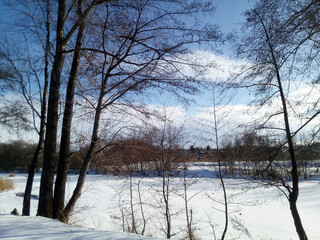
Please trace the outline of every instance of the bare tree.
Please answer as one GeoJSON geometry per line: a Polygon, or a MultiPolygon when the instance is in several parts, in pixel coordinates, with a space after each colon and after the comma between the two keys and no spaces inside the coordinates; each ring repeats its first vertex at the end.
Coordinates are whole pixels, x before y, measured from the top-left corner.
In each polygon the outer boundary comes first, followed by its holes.
{"type": "Polygon", "coordinates": [[[221,119],[218,119],[218,108],[216,100],[215,92],[213,90],[213,121],[214,125],[213,127],[214,131],[216,152],[216,157],[218,162],[218,166],[219,178],[222,186],[224,203],[224,207],[225,221],[224,228],[223,232],[221,236],[221,240],[224,240],[227,232],[229,219],[228,216],[228,202],[226,188],[223,177],[222,166],[222,161],[220,151],[219,135],[219,131],[221,119]]]}
{"type": "Polygon", "coordinates": [[[184,202],[185,212],[186,221],[187,227],[187,235],[189,240],[195,240],[197,239],[195,231],[195,228],[194,223],[197,221],[194,221],[194,214],[193,209],[190,205],[190,201],[196,196],[202,192],[200,191],[191,195],[188,192],[188,191],[190,187],[191,186],[197,182],[197,176],[194,176],[190,175],[190,173],[188,169],[189,163],[191,163],[189,157],[190,157],[188,152],[187,156],[184,156],[182,160],[183,176],[181,179],[182,183],[182,189],[183,193],[179,194],[182,198],[184,202]]]}
{"type": "MultiPolygon", "coordinates": [[[[127,106],[136,108],[134,101],[139,94],[145,93],[147,89],[156,89],[160,91],[168,91],[175,94],[179,99],[188,100],[183,94],[190,93],[195,93],[201,80],[198,73],[202,72],[204,67],[186,58],[186,54],[191,52],[189,46],[208,43],[213,45],[220,40],[220,34],[215,26],[197,24],[197,14],[211,13],[214,8],[210,2],[197,0],[167,2],[169,1],[116,1],[106,0],[76,1],[58,0],[54,5],[56,12],[50,15],[56,22],[51,29],[56,29],[55,33],[46,29],[47,39],[51,33],[55,40],[52,66],[50,80],[45,138],[44,143],[44,157],[40,188],[38,208],[38,215],[63,219],[67,219],[81,194],[81,190],[99,138],[100,119],[104,111],[109,110],[111,106],[127,106]],[[92,108],[95,115],[91,137],[91,142],[79,178],[78,184],[66,207],[64,209],[64,187],[70,154],[70,133],[72,125],[73,101],[76,82],[78,86],[76,93],[83,98],[86,104],[92,108]],[[65,100],[60,96],[62,73],[70,73],[65,67],[65,59],[69,53],[74,53],[67,92],[61,144],[60,162],[56,187],[55,199],[53,199],[54,172],[56,167],[56,155],[59,112],[59,102],[65,100]],[[181,70],[186,68],[191,72],[196,72],[193,76],[186,74],[181,70]],[[79,65],[82,65],[81,77],[77,76],[79,65]],[[190,22],[184,23],[184,17],[190,17],[190,22]],[[74,38],[77,32],[78,39],[74,38]]],[[[50,46],[47,41],[43,45],[43,50],[50,46]]],[[[43,4],[39,6],[47,6],[48,11],[50,5],[43,4]]],[[[34,27],[38,26],[34,21],[34,27]]],[[[30,6],[25,2],[26,7],[30,6]]]]}
{"type": "Polygon", "coordinates": [[[204,67],[189,62],[182,57],[188,51],[186,45],[197,43],[204,43],[218,39],[219,35],[214,27],[211,32],[217,35],[201,36],[209,28],[195,30],[184,26],[174,27],[182,16],[197,14],[201,12],[211,11],[210,5],[201,4],[197,7],[188,8],[192,6],[179,2],[172,3],[172,9],[168,13],[164,7],[164,2],[151,1],[149,2],[131,2],[125,3],[111,2],[94,10],[87,20],[88,35],[87,44],[91,47],[83,46],[80,50],[85,52],[86,65],[81,74],[90,79],[79,82],[78,94],[83,97],[87,105],[94,109],[94,119],[91,137],[91,142],[81,170],[75,190],[64,210],[64,219],[67,220],[81,194],[87,171],[91,163],[99,137],[100,120],[103,113],[118,105],[136,108],[132,102],[133,97],[151,88],[175,92],[177,96],[183,97],[182,93],[192,93],[196,92],[201,79],[186,75],[178,69],[182,66],[199,67],[202,71],[204,67]],[[194,36],[186,38],[186,34],[194,34],[194,36]],[[171,25],[172,18],[176,20],[171,25]],[[149,15],[154,17],[149,20],[149,15]]]}
{"type": "Polygon", "coordinates": [[[31,130],[30,125],[31,123],[29,118],[27,117],[29,112],[29,108],[24,105],[22,105],[20,101],[13,101],[15,102],[7,103],[3,103],[2,107],[0,109],[0,124],[8,130],[8,132],[16,132],[19,136],[19,134],[24,131],[28,131],[27,132],[31,130]]]}
{"type": "MultiPolygon", "coordinates": [[[[30,200],[34,175],[38,162],[39,156],[42,150],[44,141],[48,85],[48,78],[50,62],[50,8],[49,1],[35,1],[31,2],[27,1],[6,1],[5,3],[9,10],[17,13],[17,18],[7,24],[12,26],[10,30],[14,36],[18,30],[20,41],[21,50],[20,48],[13,50],[10,49],[11,36],[3,38],[4,42],[2,46],[2,55],[8,63],[4,66],[10,65],[12,78],[10,83],[14,85],[14,91],[24,99],[32,114],[33,122],[30,122],[28,114],[23,114],[24,122],[22,126],[26,125],[33,126],[39,136],[38,144],[29,168],[29,172],[24,197],[23,210],[22,215],[30,215],[30,200]],[[35,48],[40,49],[39,54],[36,54],[31,50],[35,48]],[[40,77],[43,73],[44,77],[40,77]]],[[[25,110],[21,106],[21,111],[25,110]]]]}
{"type": "MultiPolygon", "coordinates": [[[[75,46],[75,51],[73,56],[72,65],[70,72],[66,95],[64,112],[60,145],[59,159],[57,177],[56,177],[54,193],[53,206],[53,218],[63,219],[63,212],[65,200],[65,189],[67,178],[68,171],[69,167],[70,149],[70,140],[72,120],[74,100],[76,80],[77,80],[78,71],[81,53],[80,50],[82,43],[85,26],[84,22],[82,22],[79,27],[77,38],[75,46]]],[[[77,15],[80,20],[82,13],[82,0],[78,0],[77,5],[77,15]]]]}
{"type": "Polygon", "coordinates": [[[44,66],[45,64],[44,75],[44,84],[42,92],[40,120],[39,137],[38,144],[36,149],[31,163],[29,167],[28,177],[25,190],[24,197],[22,214],[29,216],[30,214],[30,205],[32,188],[34,176],[36,169],[38,165],[39,157],[40,153],[43,149],[45,130],[46,121],[47,99],[49,80],[49,75],[50,41],[50,4],[49,0],[47,0],[45,5],[46,25],[46,35],[45,54],[45,58],[44,56],[45,61],[44,66]]]}
{"type": "MultiPolygon", "coordinates": [[[[158,170],[160,177],[160,181],[161,185],[160,190],[162,199],[159,201],[164,203],[161,209],[163,215],[165,219],[165,228],[162,230],[166,233],[166,238],[169,239],[176,234],[172,232],[173,225],[172,224],[172,219],[179,211],[172,210],[172,203],[171,201],[175,194],[173,193],[177,191],[177,186],[172,182],[172,178],[175,174],[179,163],[185,160],[184,152],[179,149],[180,138],[181,138],[182,127],[178,128],[175,127],[168,114],[165,109],[165,112],[162,117],[160,127],[153,130],[155,138],[155,143],[157,147],[157,152],[155,160],[158,164],[158,170]]],[[[188,227],[191,227],[191,218],[188,221],[188,227]]],[[[185,196],[185,200],[188,198],[185,196]]]]}
{"type": "Polygon", "coordinates": [[[65,27],[68,23],[68,12],[72,10],[73,4],[71,4],[71,9],[67,9],[67,0],[59,0],[58,3],[57,22],[56,27],[56,44],[54,57],[50,80],[49,95],[47,117],[47,128],[44,147],[44,158],[40,189],[38,209],[38,215],[48,217],[53,217],[53,186],[54,176],[57,139],[58,113],[58,105],[60,97],[59,91],[60,91],[61,78],[62,68],[63,68],[66,55],[66,49],[70,40],[79,27],[85,20],[92,9],[96,6],[105,2],[104,0],[91,0],[88,4],[77,21],[72,24],[69,31],[65,33],[65,27]]]}
{"type": "MultiPolygon", "coordinates": [[[[225,184],[224,178],[227,171],[226,166],[228,160],[226,154],[223,154],[223,150],[221,146],[221,138],[228,136],[230,133],[230,120],[232,112],[232,107],[229,105],[232,99],[234,93],[228,89],[221,83],[212,87],[212,105],[205,109],[208,118],[199,119],[199,125],[201,125],[203,133],[205,133],[203,137],[205,142],[209,144],[207,145],[205,154],[207,158],[211,162],[216,162],[218,166],[217,173],[222,189],[223,200],[216,201],[212,196],[207,195],[211,200],[222,205],[222,206],[220,211],[224,213],[224,224],[222,233],[220,239],[225,239],[227,233],[229,222],[229,209],[228,211],[229,202],[226,185],[225,184]],[[210,143],[213,143],[213,147],[210,148],[210,143]]],[[[234,131],[233,127],[231,131],[234,131]]],[[[213,231],[215,236],[215,231],[213,231]]]]}
{"type": "Polygon", "coordinates": [[[170,175],[172,174],[171,170],[173,169],[171,165],[172,164],[170,157],[169,150],[170,152],[171,139],[167,139],[166,134],[167,136],[169,130],[166,129],[169,127],[165,119],[163,123],[163,128],[160,134],[161,134],[160,139],[159,145],[160,149],[160,159],[158,159],[158,161],[160,165],[159,172],[160,170],[160,175],[162,179],[162,196],[164,203],[164,209],[163,213],[165,217],[166,225],[165,231],[166,233],[166,238],[170,240],[172,233],[171,234],[172,227],[172,215],[170,207],[171,205],[170,199],[171,191],[171,179],[170,175]]]}
{"type": "MultiPolygon", "coordinates": [[[[250,87],[256,87],[258,94],[262,97],[259,102],[260,106],[274,106],[275,99],[278,99],[281,107],[274,112],[269,114],[266,121],[259,125],[260,129],[283,130],[285,139],[280,146],[288,145],[288,151],[290,156],[291,170],[286,172],[290,176],[291,184],[287,182],[280,175],[278,180],[285,190],[284,192],[289,202],[292,215],[297,233],[301,240],[306,240],[307,238],[296,204],[299,196],[299,178],[298,167],[293,139],[297,133],[313,120],[320,113],[315,107],[312,114],[308,115],[304,123],[294,131],[290,125],[290,119],[292,114],[295,110],[294,105],[289,99],[290,91],[294,79],[307,79],[313,74],[301,74],[299,71],[306,73],[301,67],[305,66],[303,60],[306,53],[309,40],[315,41],[318,36],[318,24],[314,17],[319,14],[317,1],[311,1],[293,2],[263,1],[257,1],[255,6],[250,10],[246,11],[245,15],[247,19],[238,46],[237,52],[238,56],[244,57],[249,64],[242,69],[240,76],[243,82],[239,85],[250,87]],[[278,116],[282,116],[283,120],[283,127],[271,126],[270,121],[278,116]]],[[[308,58],[308,64],[310,65],[317,61],[314,54],[314,58],[308,58]]],[[[272,166],[272,160],[268,166],[272,166]]],[[[316,101],[315,106],[319,105],[316,101]]]]}

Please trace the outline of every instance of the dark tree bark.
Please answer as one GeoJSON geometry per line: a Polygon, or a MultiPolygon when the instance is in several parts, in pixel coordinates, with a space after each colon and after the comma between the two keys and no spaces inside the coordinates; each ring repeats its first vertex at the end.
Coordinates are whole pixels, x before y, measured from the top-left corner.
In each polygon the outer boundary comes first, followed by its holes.
{"type": "Polygon", "coordinates": [[[32,189],[35,172],[38,164],[39,155],[43,149],[45,131],[46,119],[47,102],[47,98],[49,79],[49,65],[50,43],[50,1],[48,0],[46,2],[46,38],[45,61],[45,73],[44,86],[41,107],[40,125],[39,134],[39,140],[31,163],[29,167],[28,176],[24,195],[22,215],[30,216],[30,205],[32,189]]]}
{"type": "Polygon", "coordinates": [[[52,204],[53,196],[53,188],[54,174],[56,163],[56,139],[57,135],[58,113],[59,92],[60,88],[60,81],[61,73],[64,62],[65,57],[64,30],[65,22],[66,0],[59,0],[58,15],[57,22],[56,45],[56,51],[52,70],[51,74],[49,95],[47,119],[47,124],[45,141],[44,148],[44,155],[43,168],[41,178],[40,192],[39,194],[38,215],[52,218],[53,210],[52,204]]]}
{"type": "Polygon", "coordinates": [[[104,82],[101,87],[101,90],[96,109],[95,117],[90,146],[85,158],[84,162],[80,171],[76,187],[73,192],[72,196],[68,202],[63,212],[63,217],[62,221],[67,222],[73,210],[78,199],[80,198],[81,194],[89,167],[93,157],[96,144],[98,140],[98,133],[100,121],[100,117],[102,109],[102,104],[104,95],[104,91],[106,82],[104,82]]]}
{"type": "MultiPolygon", "coordinates": [[[[88,22],[93,32],[91,41],[95,41],[92,47],[80,49],[88,52],[88,68],[86,74],[93,76],[89,84],[93,84],[99,95],[95,110],[95,117],[91,139],[91,143],[80,172],[77,185],[71,198],[61,214],[67,169],[70,140],[70,130],[72,114],[71,104],[71,96],[66,102],[65,115],[61,151],[58,175],[55,188],[55,198],[53,202],[53,181],[55,165],[55,154],[57,129],[60,77],[65,56],[69,52],[74,52],[74,48],[64,51],[72,35],[85,20],[92,8],[99,4],[110,2],[110,0],[95,0],[91,2],[65,36],[63,31],[66,18],[66,1],[59,0],[59,12],[57,28],[56,53],[54,60],[51,78],[48,111],[47,129],[45,142],[43,171],[41,181],[38,215],[56,217],[63,221],[67,221],[80,195],[94,152],[98,137],[100,117],[102,110],[111,105],[129,92],[139,92],[148,87],[158,87],[160,82],[169,87],[174,87],[185,93],[195,92],[197,88],[193,85],[200,82],[194,79],[190,81],[181,81],[186,80],[185,76],[178,71],[163,56],[168,53],[168,58],[176,56],[177,50],[183,54],[186,50],[185,45],[197,42],[208,42],[208,35],[193,29],[167,27],[167,20],[171,19],[173,15],[188,15],[195,13],[212,12],[211,4],[201,4],[191,10],[181,2],[174,3],[173,13],[165,10],[151,21],[141,16],[146,11],[154,10],[154,13],[158,14],[157,4],[162,5],[161,1],[148,4],[135,5],[135,2],[120,4],[106,4],[104,9],[98,14],[106,15],[104,26],[95,16],[88,22]],[[163,29],[157,26],[157,21],[161,22],[168,30],[164,30],[163,43],[159,45],[158,40],[154,40],[163,29]],[[176,40],[168,31],[180,36],[190,32],[197,34],[199,38],[189,37],[187,41],[184,36],[176,40]],[[97,89],[95,80],[101,73],[102,81],[97,89]],[[118,11],[122,11],[126,6],[129,12],[119,16],[118,11]],[[102,29],[102,38],[95,38],[102,29]],[[168,68],[160,66],[158,71],[159,60],[168,68]],[[113,16],[115,21],[110,21],[109,16],[113,16]],[[124,16],[130,12],[132,15],[124,16]],[[151,34],[147,38],[145,34],[151,34]],[[100,61],[104,59],[102,66],[100,61]],[[103,55],[101,59],[99,54],[103,55]],[[99,48],[95,49],[98,44],[99,48]],[[108,98],[104,99],[107,94],[108,98]]],[[[215,27],[211,29],[206,27],[205,32],[211,31],[210,41],[219,37],[215,27]]],[[[72,96],[73,86],[69,85],[67,95],[72,96]]],[[[172,26],[177,22],[172,21],[172,26]]],[[[86,89],[82,92],[86,93],[86,89]]]]}
{"type": "Polygon", "coordinates": [[[38,211],[38,215],[53,218],[53,193],[54,173],[56,165],[57,130],[58,120],[58,106],[60,95],[59,96],[61,74],[66,54],[66,47],[74,33],[84,21],[94,6],[105,2],[108,0],[94,0],[90,4],[65,36],[64,28],[67,20],[66,17],[66,0],[59,0],[58,5],[57,27],[56,36],[56,50],[51,74],[47,118],[47,125],[44,148],[44,157],[43,168],[41,178],[38,211]]]}
{"type": "Polygon", "coordinates": [[[283,112],[283,116],[285,125],[285,129],[289,151],[291,163],[291,169],[292,187],[285,186],[289,192],[289,196],[288,201],[289,199],[291,213],[293,218],[296,230],[299,236],[300,240],[306,240],[308,239],[303,227],[299,213],[296,204],[298,198],[299,192],[299,182],[298,167],[295,155],[293,142],[292,140],[291,131],[290,127],[286,100],[282,85],[279,66],[278,62],[275,56],[275,52],[268,32],[266,28],[262,19],[258,16],[259,17],[264,30],[270,52],[272,59],[273,66],[275,71],[278,85],[277,85],[280,94],[283,112]]]}
{"type": "Polygon", "coordinates": [[[301,220],[296,204],[298,196],[297,193],[298,193],[297,188],[296,190],[289,194],[289,200],[291,213],[294,220],[294,223],[300,240],[308,240],[307,236],[304,230],[301,220]]]}
{"type": "Polygon", "coordinates": [[[42,130],[40,126],[40,135],[41,134],[43,135],[39,137],[39,139],[36,150],[35,150],[33,158],[28,171],[28,176],[26,185],[25,190],[23,202],[23,206],[22,215],[27,216],[31,215],[30,214],[31,195],[32,191],[33,182],[35,173],[38,163],[39,156],[43,148],[44,130],[42,134],[41,129],[42,130]]]}
{"type": "MultiPolygon", "coordinates": [[[[242,40],[246,44],[239,44],[239,49],[238,53],[247,57],[253,66],[246,68],[247,72],[243,74],[244,76],[243,80],[256,80],[254,84],[249,83],[249,86],[258,86],[258,94],[265,94],[261,101],[260,106],[270,103],[274,96],[278,95],[281,103],[281,109],[280,113],[283,117],[283,128],[280,129],[285,131],[285,140],[282,146],[288,144],[291,166],[291,171],[286,171],[291,178],[291,183],[286,180],[279,174],[279,178],[275,182],[271,182],[272,185],[281,183],[288,193],[284,192],[289,202],[291,212],[294,222],[295,228],[300,240],[306,240],[308,239],[304,229],[302,223],[296,204],[299,196],[299,181],[298,168],[293,141],[293,137],[300,129],[293,134],[290,127],[288,107],[288,101],[285,91],[284,83],[289,82],[292,77],[292,73],[300,62],[296,63],[298,56],[296,50],[301,46],[297,46],[294,38],[290,39],[290,34],[282,29],[289,21],[285,18],[290,18],[289,14],[277,18],[280,12],[284,11],[284,3],[277,1],[272,1],[260,0],[254,8],[246,12],[247,22],[246,28],[250,31],[242,40]]],[[[263,125],[267,123],[274,115],[271,114],[263,125]]]]}
{"type": "MultiPolygon", "coordinates": [[[[60,220],[64,222],[68,222],[70,216],[74,208],[76,203],[80,197],[85,182],[86,176],[88,171],[93,157],[95,153],[96,144],[99,139],[98,132],[99,134],[100,119],[102,111],[107,106],[123,96],[127,92],[135,88],[136,85],[129,86],[121,92],[109,102],[105,105],[103,104],[104,100],[107,90],[106,91],[108,80],[109,80],[111,71],[119,65],[125,58],[119,59],[115,56],[112,62],[115,62],[107,69],[105,74],[102,74],[102,77],[99,91],[99,95],[96,108],[95,109],[95,115],[91,137],[91,142],[79,174],[76,187],[73,192],[71,197],[63,211],[63,213],[60,220]]],[[[128,56],[132,46],[133,40],[132,38],[132,42],[130,46],[126,51],[125,56],[128,56]]],[[[104,71],[108,63],[105,59],[103,66],[104,71]]]]}
{"type": "MultiPolygon", "coordinates": [[[[73,60],[68,83],[64,113],[62,129],[60,149],[59,158],[58,170],[55,184],[53,206],[53,218],[57,218],[60,220],[64,220],[63,213],[65,198],[65,188],[67,177],[69,165],[70,153],[70,137],[72,120],[73,112],[74,98],[75,88],[78,72],[80,56],[81,56],[80,48],[81,48],[84,30],[84,21],[80,26],[78,32],[73,60]]],[[[81,16],[82,12],[82,0],[78,0],[78,16],[81,16]]]]}

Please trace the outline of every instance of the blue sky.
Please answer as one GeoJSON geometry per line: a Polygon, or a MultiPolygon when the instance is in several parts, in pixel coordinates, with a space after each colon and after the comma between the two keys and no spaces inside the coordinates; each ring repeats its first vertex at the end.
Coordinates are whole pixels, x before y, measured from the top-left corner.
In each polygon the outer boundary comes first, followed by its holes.
{"type": "MultiPolygon", "coordinates": [[[[212,2],[216,5],[216,10],[215,14],[211,17],[206,17],[202,19],[203,22],[207,22],[210,24],[216,24],[220,27],[221,31],[225,34],[229,33],[235,29],[239,29],[242,23],[244,23],[245,19],[241,13],[252,6],[252,1],[244,0],[216,0],[212,2]]],[[[228,44],[218,46],[218,50],[222,51],[222,55],[219,56],[219,58],[222,62],[218,61],[217,64],[221,65],[228,64],[232,54],[232,50],[228,44]]],[[[211,92],[204,91],[200,96],[193,96],[197,103],[204,105],[208,105],[208,102],[212,102],[212,96],[211,92]]],[[[247,102],[246,91],[240,93],[240,95],[233,100],[237,103],[240,102],[242,103],[247,102]]],[[[165,97],[169,97],[165,102],[172,106],[176,104],[172,97],[167,94],[163,94],[165,95],[161,95],[162,101],[165,97]]],[[[222,73],[215,73],[212,70],[212,77],[215,78],[222,73]]],[[[188,107],[188,113],[194,113],[195,109],[188,107]]],[[[156,101],[151,103],[158,103],[161,100],[154,100],[156,101]]],[[[231,59],[229,63],[233,63],[231,59]]],[[[211,51],[209,54],[213,54],[211,51]]]]}
{"type": "Polygon", "coordinates": [[[213,18],[214,22],[220,26],[222,31],[226,33],[229,32],[235,28],[237,28],[241,26],[239,25],[245,21],[244,17],[242,16],[242,12],[246,9],[250,7],[252,5],[251,1],[245,0],[216,0],[215,2],[214,0],[216,7],[217,7],[215,16],[213,18]]]}
{"type": "MultiPolygon", "coordinates": [[[[241,24],[245,22],[245,18],[242,14],[245,10],[250,8],[252,5],[252,1],[244,0],[217,0],[213,2],[216,6],[216,11],[213,17],[205,19],[204,20],[211,24],[217,24],[220,28],[223,33],[227,34],[236,29],[240,29],[241,24]]],[[[210,91],[202,90],[202,94],[190,97],[196,101],[196,104],[191,104],[187,107],[186,112],[187,116],[199,114],[199,105],[204,108],[212,106],[212,92],[210,91]]],[[[232,50],[230,45],[227,44],[219,46],[219,50],[222,50],[222,55],[219,56],[217,60],[217,64],[224,68],[228,68],[228,64],[234,64],[236,60],[231,60],[232,50]]],[[[232,105],[247,104],[249,99],[247,90],[238,90],[236,94],[233,89],[234,97],[230,103],[232,105]]],[[[220,71],[216,71],[213,69],[210,74],[213,79],[225,74],[220,71]]],[[[177,104],[173,98],[169,96],[165,102],[167,102],[169,106],[174,106],[177,104]]],[[[162,100],[167,95],[162,95],[162,100]]],[[[209,52],[214,58],[214,54],[209,52]]]]}
{"type": "MultiPolygon", "coordinates": [[[[217,0],[213,2],[217,6],[216,12],[214,16],[209,18],[203,19],[203,21],[207,21],[211,24],[215,24],[219,25],[223,33],[227,33],[231,31],[236,28],[239,28],[241,24],[245,20],[241,14],[244,10],[250,7],[250,1],[246,0],[217,0]]],[[[204,92],[200,95],[195,97],[196,102],[201,105],[209,106],[212,102],[212,94],[209,90],[208,92],[204,92]]],[[[175,100],[168,95],[164,94],[157,100],[151,101],[151,103],[156,104],[160,102],[171,106],[175,106],[180,105],[175,100]]],[[[8,11],[4,10],[3,1],[0,1],[0,21],[10,21],[10,17],[12,16],[8,11]]],[[[231,52],[228,46],[221,46],[223,53],[223,58],[228,59],[231,52]]],[[[191,115],[196,113],[197,109],[196,105],[188,107],[186,112],[189,116],[190,113],[191,115]]],[[[243,99],[243,96],[239,95],[235,100],[241,102],[240,99],[243,99]]],[[[6,134],[1,136],[7,136],[7,138],[14,138],[13,135],[6,134]]]]}
{"type": "MultiPolygon", "coordinates": [[[[178,119],[177,124],[182,123],[186,117],[191,119],[188,126],[193,126],[195,130],[199,125],[195,119],[198,117],[210,121],[212,120],[212,92],[208,90],[194,97],[197,103],[190,106],[186,109],[169,94],[159,94],[158,99],[151,98],[145,101],[151,109],[159,109],[161,112],[161,106],[169,107],[168,111],[172,113],[173,119],[178,119]]],[[[212,17],[203,18],[202,20],[207,21],[211,24],[217,24],[221,29],[223,33],[228,33],[234,29],[238,29],[245,20],[241,13],[252,6],[252,1],[244,0],[215,0],[213,2],[217,5],[216,14],[212,17]]],[[[247,106],[247,104],[250,100],[247,91],[242,91],[221,111],[222,115],[231,112],[226,122],[230,125],[225,132],[232,131],[234,135],[239,125],[253,120],[253,116],[260,117],[265,114],[270,114],[269,111],[274,111],[277,104],[275,104],[270,108],[261,108],[258,115],[256,110],[247,106]],[[251,110],[252,115],[248,114],[251,110]]],[[[218,63],[223,68],[231,67],[231,64],[236,64],[238,61],[230,59],[232,51],[226,44],[219,50],[223,50],[223,54],[217,57],[212,52],[208,52],[204,49],[198,49],[204,53],[209,57],[216,57],[218,63]]],[[[311,95],[310,86],[305,85],[295,89],[295,91],[290,93],[292,103],[302,97],[308,96],[315,99],[310,99],[310,105],[318,98],[320,90],[315,88],[311,95]]],[[[0,128],[1,142],[18,138],[13,134],[9,134],[0,128]]],[[[2,8],[3,1],[0,0],[0,20],[8,20],[9,13],[2,8]]],[[[297,118],[293,118],[292,124],[296,129],[301,123],[301,119],[297,118]]],[[[210,75],[213,79],[224,73],[218,71],[212,70],[210,75]]],[[[281,117],[274,121],[275,126],[282,123],[281,117]]],[[[304,112],[306,108],[306,103],[301,106],[300,112],[304,112]]],[[[28,133],[27,137],[22,137],[25,139],[32,138],[32,134],[28,133]]],[[[314,121],[314,125],[319,124],[319,121],[314,121]]]]}

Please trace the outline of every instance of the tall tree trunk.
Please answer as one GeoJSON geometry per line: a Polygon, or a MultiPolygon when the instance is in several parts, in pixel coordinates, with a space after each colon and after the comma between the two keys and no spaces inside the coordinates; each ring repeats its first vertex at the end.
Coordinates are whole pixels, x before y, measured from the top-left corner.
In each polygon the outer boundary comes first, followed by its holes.
{"type": "MultiPolygon", "coordinates": [[[[67,88],[66,99],[63,121],[60,148],[58,170],[55,184],[53,206],[53,218],[58,218],[59,220],[63,220],[63,213],[65,197],[65,188],[69,166],[70,152],[70,136],[72,121],[73,112],[74,98],[75,86],[78,73],[79,64],[80,56],[80,50],[82,43],[84,28],[84,21],[79,28],[75,49],[74,55],[67,88]]],[[[78,0],[78,16],[80,16],[82,12],[81,10],[82,0],[78,0]]]]}
{"type": "Polygon", "coordinates": [[[48,0],[46,2],[46,35],[47,33],[46,39],[45,62],[45,73],[44,86],[42,100],[41,109],[39,139],[38,144],[36,149],[31,163],[29,167],[28,176],[24,195],[22,215],[29,216],[30,214],[30,205],[32,189],[35,172],[38,164],[39,155],[43,148],[44,141],[45,129],[47,98],[49,79],[49,65],[50,43],[50,1],[48,0]]]}
{"type": "Polygon", "coordinates": [[[291,169],[292,187],[287,186],[289,193],[289,198],[288,198],[290,206],[291,213],[293,218],[296,230],[300,240],[308,240],[307,236],[303,227],[296,203],[298,198],[299,192],[299,184],[298,167],[295,155],[294,148],[289,121],[289,115],[288,115],[286,99],[283,90],[282,83],[280,73],[280,69],[277,61],[272,43],[267,30],[262,19],[259,16],[262,26],[263,26],[271,56],[272,56],[273,65],[275,70],[278,87],[280,94],[283,112],[284,121],[285,125],[285,129],[288,146],[290,156],[291,164],[291,169]]]}
{"type": "Polygon", "coordinates": [[[60,220],[63,220],[61,221],[68,222],[70,216],[73,210],[78,199],[80,198],[84,183],[86,178],[87,172],[91,163],[94,152],[95,147],[98,140],[98,134],[100,119],[100,117],[102,109],[102,103],[104,95],[104,91],[106,83],[106,79],[104,79],[102,84],[99,97],[98,102],[95,113],[95,118],[94,123],[91,140],[90,146],[86,156],[79,175],[76,187],[74,190],[73,194],[65,208],[63,212],[63,217],[65,218],[60,220]]]}
{"type": "Polygon", "coordinates": [[[299,235],[299,239],[302,240],[308,240],[307,236],[303,227],[296,203],[298,198],[299,192],[299,181],[298,168],[296,159],[294,151],[293,141],[292,140],[289,122],[287,109],[285,100],[281,84],[281,81],[280,83],[280,91],[282,103],[284,111],[283,111],[285,123],[286,132],[291,162],[291,168],[292,186],[291,191],[289,194],[289,200],[291,213],[293,218],[297,234],[299,235]]]}
{"type": "Polygon", "coordinates": [[[58,107],[59,97],[60,81],[61,73],[65,57],[64,49],[65,51],[64,36],[65,15],[66,5],[66,0],[59,0],[57,28],[56,51],[52,70],[51,74],[48,106],[46,134],[44,148],[44,156],[39,197],[38,211],[38,215],[52,218],[53,210],[52,206],[53,194],[53,190],[54,172],[56,164],[57,127],[58,121],[58,107]]]}
{"type": "MultiPolygon", "coordinates": [[[[285,128],[288,145],[291,163],[291,170],[292,186],[291,191],[289,194],[289,200],[291,213],[293,218],[296,230],[299,236],[299,240],[306,240],[308,239],[303,227],[296,203],[298,198],[299,192],[299,181],[297,161],[295,156],[293,143],[291,133],[287,109],[286,100],[284,94],[279,71],[277,64],[275,64],[278,83],[281,99],[283,111],[283,115],[285,124],[285,128]]],[[[275,63],[275,57],[272,50],[273,59],[275,63]]]]}
{"type": "Polygon", "coordinates": [[[83,23],[90,12],[96,5],[102,4],[109,0],[93,0],[89,6],[85,10],[77,22],[72,27],[66,36],[64,38],[64,31],[66,20],[66,0],[59,0],[57,22],[56,50],[51,74],[49,95],[47,119],[47,124],[44,148],[44,158],[39,197],[38,211],[38,215],[53,218],[53,193],[54,173],[56,165],[57,128],[58,122],[58,111],[59,95],[61,74],[66,54],[65,51],[66,47],[72,36],[82,23],[83,23]]]}

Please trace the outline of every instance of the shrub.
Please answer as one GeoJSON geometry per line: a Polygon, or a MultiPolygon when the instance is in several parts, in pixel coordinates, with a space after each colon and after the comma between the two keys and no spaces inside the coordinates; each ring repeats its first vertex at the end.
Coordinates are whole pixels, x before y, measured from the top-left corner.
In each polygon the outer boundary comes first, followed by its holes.
{"type": "Polygon", "coordinates": [[[2,192],[6,190],[10,190],[14,189],[14,185],[12,180],[10,179],[0,177],[0,192],[2,192]]]}

